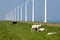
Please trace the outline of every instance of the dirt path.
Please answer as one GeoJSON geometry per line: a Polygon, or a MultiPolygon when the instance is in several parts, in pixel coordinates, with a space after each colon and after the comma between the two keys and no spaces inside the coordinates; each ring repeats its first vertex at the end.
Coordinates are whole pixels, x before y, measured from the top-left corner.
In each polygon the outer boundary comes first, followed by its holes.
{"type": "Polygon", "coordinates": [[[37,22],[32,24],[41,24],[51,26],[56,27],[60,27],[60,24],[56,23],[47,23],[39,22],[41,23],[37,22]]]}
{"type": "Polygon", "coordinates": [[[39,24],[51,26],[56,27],[60,27],[60,24],[58,23],[50,23],[38,22],[22,22],[24,23],[35,24],[39,24]]]}

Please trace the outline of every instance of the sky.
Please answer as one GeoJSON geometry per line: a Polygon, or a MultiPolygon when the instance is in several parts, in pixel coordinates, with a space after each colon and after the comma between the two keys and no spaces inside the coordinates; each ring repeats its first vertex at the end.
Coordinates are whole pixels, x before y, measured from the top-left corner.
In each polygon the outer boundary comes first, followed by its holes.
{"type": "MultiPolygon", "coordinates": [[[[25,2],[28,0],[0,0],[0,20],[4,20],[5,18],[5,16],[10,15],[10,18],[11,16],[13,20],[14,16],[13,18],[14,14],[15,13],[11,13],[9,12],[14,11],[14,9],[18,7],[19,6],[20,7],[23,2],[23,22],[24,20],[25,15],[24,17],[25,11],[25,2]]],[[[59,21],[60,23],[60,0],[47,0],[47,18],[48,22],[52,22],[55,21],[53,22],[59,21]]],[[[44,0],[35,0],[35,21],[43,22],[44,20],[44,0]]],[[[28,21],[32,21],[31,20],[32,16],[31,18],[32,10],[32,0],[29,0],[28,5],[28,21]]],[[[18,18],[19,14],[17,13],[17,20],[19,17],[18,18]]],[[[20,8],[18,9],[20,10],[20,8]]],[[[18,12],[20,13],[20,11],[18,12]]],[[[8,16],[8,18],[9,18],[9,17],[8,16]]]]}

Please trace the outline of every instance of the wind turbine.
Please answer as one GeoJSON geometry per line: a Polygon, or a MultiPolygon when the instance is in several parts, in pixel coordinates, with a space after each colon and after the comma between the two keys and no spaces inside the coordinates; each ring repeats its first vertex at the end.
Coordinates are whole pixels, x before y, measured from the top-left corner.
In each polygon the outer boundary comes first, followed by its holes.
{"type": "Polygon", "coordinates": [[[21,22],[22,20],[22,11],[23,3],[21,6],[21,22]]]}
{"type": "Polygon", "coordinates": [[[47,20],[47,0],[45,0],[45,12],[44,17],[45,15],[44,21],[46,24],[47,20]]]}
{"type": "Polygon", "coordinates": [[[17,17],[16,8],[14,10],[15,15],[14,13],[15,17],[14,15],[14,21],[17,21],[17,17]]]}
{"type": "Polygon", "coordinates": [[[17,13],[18,17],[17,20],[19,20],[19,5],[17,8],[17,13]]]}
{"type": "Polygon", "coordinates": [[[34,22],[34,0],[32,0],[32,22],[34,22]]]}
{"type": "Polygon", "coordinates": [[[25,21],[27,21],[27,14],[28,2],[30,0],[27,0],[25,3],[25,21]]]}

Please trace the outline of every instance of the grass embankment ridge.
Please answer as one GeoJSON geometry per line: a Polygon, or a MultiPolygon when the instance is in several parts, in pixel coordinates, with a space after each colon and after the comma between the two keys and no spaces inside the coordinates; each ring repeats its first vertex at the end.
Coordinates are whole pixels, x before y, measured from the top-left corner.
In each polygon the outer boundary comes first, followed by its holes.
{"type": "MultiPolygon", "coordinates": [[[[52,26],[48,26],[47,24],[49,23],[40,23],[43,25],[41,26],[45,28],[49,30],[46,31],[40,32],[31,32],[31,28],[32,24],[41,24],[39,23],[38,23],[34,22],[36,23],[28,22],[19,22],[15,25],[11,24],[13,23],[11,22],[5,21],[7,22],[0,22],[0,40],[60,40],[60,28],[58,27],[53,27],[56,25],[52,26]],[[46,34],[49,32],[56,32],[58,34],[54,35],[48,36],[46,34]]],[[[53,24],[52,23],[52,25],[53,25],[53,24]]]]}

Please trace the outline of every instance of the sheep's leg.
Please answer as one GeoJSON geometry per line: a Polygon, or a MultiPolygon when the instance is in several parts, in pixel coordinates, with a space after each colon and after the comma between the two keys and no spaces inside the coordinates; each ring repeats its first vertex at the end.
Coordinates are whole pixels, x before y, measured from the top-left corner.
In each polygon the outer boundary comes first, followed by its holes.
{"type": "Polygon", "coordinates": [[[38,28],[37,31],[38,32],[39,32],[38,28]]]}
{"type": "Polygon", "coordinates": [[[37,28],[37,32],[39,32],[39,28],[37,28]]]}
{"type": "Polygon", "coordinates": [[[37,32],[37,28],[33,29],[37,32]]]}
{"type": "Polygon", "coordinates": [[[31,28],[31,32],[36,30],[35,29],[35,28],[31,28]]]}

